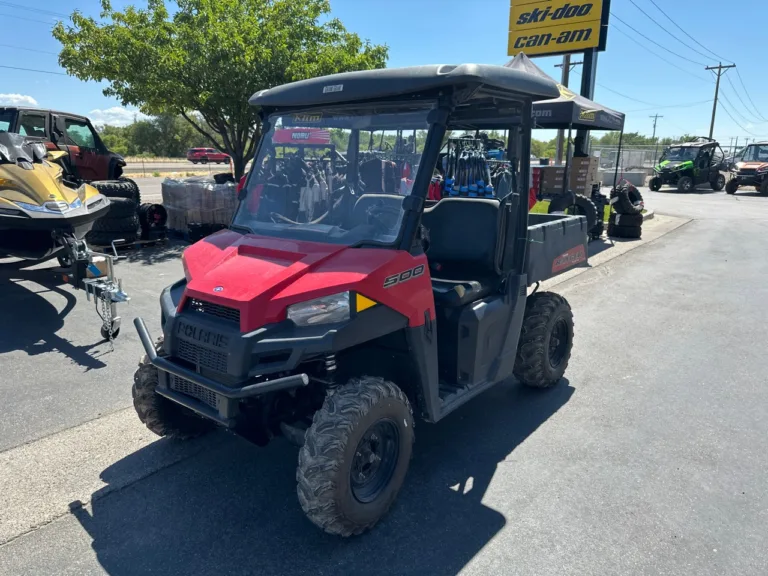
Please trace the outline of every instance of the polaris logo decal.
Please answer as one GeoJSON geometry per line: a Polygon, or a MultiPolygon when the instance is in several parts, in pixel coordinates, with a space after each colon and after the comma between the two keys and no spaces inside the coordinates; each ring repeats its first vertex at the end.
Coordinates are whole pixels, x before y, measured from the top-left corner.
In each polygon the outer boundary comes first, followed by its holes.
{"type": "Polygon", "coordinates": [[[567,251],[553,260],[552,273],[557,273],[587,261],[585,249],[583,245],[580,245],[567,251]]]}
{"type": "Polygon", "coordinates": [[[422,264],[415,267],[415,268],[404,271],[400,273],[389,276],[385,279],[383,286],[385,288],[390,288],[395,285],[423,275],[426,267],[422,264]]]}
{"type": "Polygon", "coordinates": [[[587,3],[582,5],[565,3],[565,5],[552,11],[552,6],[548,6],[544,9],[536,8],[529,12],[524,12],[518,17],[517,24],[519,25],[548,22],[548,20],[553,22],[587,16],[592,12],[593,7],[593,3],[587,3]]]}

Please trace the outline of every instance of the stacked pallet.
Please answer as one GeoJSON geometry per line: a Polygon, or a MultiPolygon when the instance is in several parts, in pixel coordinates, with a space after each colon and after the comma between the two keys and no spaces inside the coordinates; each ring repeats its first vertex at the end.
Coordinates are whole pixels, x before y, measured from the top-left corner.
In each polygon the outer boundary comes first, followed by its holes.
{"type": "Polygon", "coordinates": [[[162,184],[162,192],[163,204],[168,214],[167,226],[170,230],[185,233],[189,230],[190,224],[197,225],[215,225],[228,226],[237,206],[237,198],[236,187],[234,183],[217,184],[212,177],[190,177],[183,179],[176,179],[166,178],[162,184]]]}

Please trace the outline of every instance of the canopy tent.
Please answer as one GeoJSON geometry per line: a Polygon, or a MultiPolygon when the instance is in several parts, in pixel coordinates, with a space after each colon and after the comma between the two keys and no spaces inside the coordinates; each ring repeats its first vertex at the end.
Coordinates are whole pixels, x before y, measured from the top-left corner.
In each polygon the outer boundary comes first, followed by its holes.
{"type": "MultiPolygon", "coordinates": [[[[534,122],[536,127],[550,129],[568,129],[568,147],[569,151],[566,155],[566,173],[563,184],[563,192],[567,185],[570,161],[569,162],[571,129],[620,131],[619,147],[617,153],[616,171],[614,177],[614,188],[618,175],[618,168],[623,138],[625,115],[597,103],[573,92],[566,87],[556,83],[561,93],[558,98],[534,102],[533,107],[534,122]]],[[[521,52],[503,66],[508,68],[521,71],[555,81],[524,54],[521,52]]]]}
{"type": "MultiPolygon", "coordinates": [[[[560,96],[555,99],[534,102],[533,107],[535,123],[538,127],[557,129],[572,127],[578,129],[623,131],[625,115],[579,95],[558,83],[560,96]]],[[[522,52],[503,66],[507,68],[521,71],[554,81],[551,77],[543,71],[522,52]]]]}

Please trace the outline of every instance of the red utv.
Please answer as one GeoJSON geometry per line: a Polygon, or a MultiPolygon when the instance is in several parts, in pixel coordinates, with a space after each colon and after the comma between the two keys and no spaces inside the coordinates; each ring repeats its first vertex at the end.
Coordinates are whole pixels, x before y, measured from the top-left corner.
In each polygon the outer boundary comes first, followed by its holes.
{"type": "Polygon", "coordinates": [[[212,163],[221,164],[228,163],[230,159],[229,155],[212,148],[190,148],[187,153],[187,159],[194,164],[200,163],[203,164],[212,163]]]}
{"type": "Polygon", "coordinates": [[[560,94],[553,81],[495,65],[460,65],[362,71],[312,79],[258,92],[249,101],[262,111],[262,137],[231,226],[189,247],[183,255],[185,277],[163,291],[159,302],[163,337],[156,343],[140,317],[134,321],[146,354],[134,376],[133,399],[140,420],[158,435],[189,439],[219,425],[262,445],[277,435],[301,446],[296,476],[298,500],[310,520],[328,533],[349,536],[368,530],[388,511],[402,486],[412,453],[415,416],[434,423],[484,391],[515,376],[523,384],[543,389],[557,384],[567,368],[573,340],[573,318],[568,302],[557,294],[527,289],[535,283],[586,263],[587,222],[581,216],[527,213],[527,185],[530,156],[532,101],[555,98],[560,94]],[[453,196],[426,201],[444,137],[450,131],[508,130],[511,189],[504,198],[495,197],[490,185],[484,197],[453,196]],[[333,130],[335,146],[345,148],[345,155],[308,147],[304,152],[276,153],[275,130],[290,128],[333,130]],[[372,150],[369,140],[393,141],[404,132],[415,131],[414,145],[405,162],[396,147],[372,150]],[[396,177],[407,173],[414,183],[402,194],[396,177]]]}

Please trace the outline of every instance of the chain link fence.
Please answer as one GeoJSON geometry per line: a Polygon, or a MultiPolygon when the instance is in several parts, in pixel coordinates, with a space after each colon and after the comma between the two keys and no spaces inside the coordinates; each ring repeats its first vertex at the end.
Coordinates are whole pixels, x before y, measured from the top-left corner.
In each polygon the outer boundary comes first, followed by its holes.
{"type": "MultiPolygon", "coordinates": [[[[657,164],[660,157],[667,145],[636,145],[622,146],[619,167],[624,170],[632,170],[651,169],[657,164]]],[[[599,167],[605,169],[616,168],[618,146],[593,144],[590,151],[591,155],[600,158],[599,167]]],[[[727,160],[737,152],[736,146],[721,146],[727,160]]],[[[739,149],[744,147],[739,145],[739,149]]]]}

